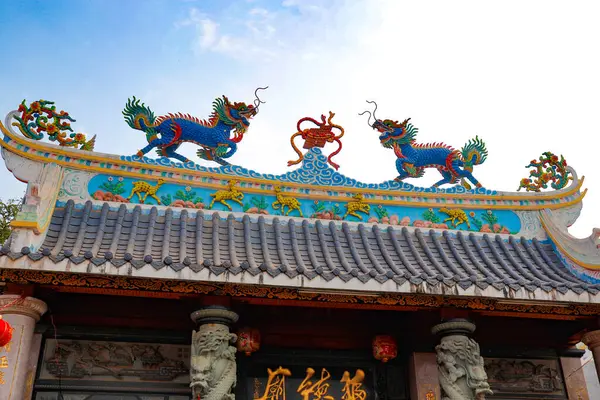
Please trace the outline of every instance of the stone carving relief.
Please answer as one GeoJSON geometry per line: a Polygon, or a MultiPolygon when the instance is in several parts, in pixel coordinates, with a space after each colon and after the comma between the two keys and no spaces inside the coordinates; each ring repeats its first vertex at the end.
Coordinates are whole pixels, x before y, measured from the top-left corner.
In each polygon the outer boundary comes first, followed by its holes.
{"type": "Polygon", "coordinates": [[[236,348],[229,344],[236,341],[237,336],[229,332],[229,328],[225,325],[219,324],[205,324],[200,326],[199,330],[193,332],[192,337],[190,382],[193,392],[193,398],[199,397],[204,400],[234,400],[233,390],[236,384],[236,363],[235,358],[236,348]]]}
{"type": "Polygon", "coordinates": [[[163,382],[184,383],[188,382],[189,364],[189,346],[155,344],[94,341],[60,340],[57,342],[51,339],[46,346],[40,379],[67,379],[96,381],[163,382]]]}
{"type": "Polygon", "coordinates": [[[528,239],[536,238],[541,239],[545,238],[546,234],[539,219],[539,215],[537,211],[515,211],[520,220],[521,224],[521,230],[522,231],[518,232],[528,239]]]}
{"type": "Polygon", "coordinates": [[[58,199],[61,201],[67,201],[71,199],[79,201],[84,200],[88,200],[90,197],[88,193],[88,183],[91,178],[91,174],[83,171],[67,169],[65,172],[62,186],[60,190],[58,199]]]}
{"type": "Polygon", "coordinates": [[[497,395],[504,393],[519,394],[541,394],[564,395],[564,384],[561,377],[560,368],[556,360],[537,360],[505,359],[489,358],[485,360],[485,366],[491,387],[497,395]]]}

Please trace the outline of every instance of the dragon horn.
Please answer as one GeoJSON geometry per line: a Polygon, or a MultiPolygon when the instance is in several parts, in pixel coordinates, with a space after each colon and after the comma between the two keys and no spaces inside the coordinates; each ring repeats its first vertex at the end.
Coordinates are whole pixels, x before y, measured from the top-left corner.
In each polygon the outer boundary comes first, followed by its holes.
{"type": "Polygon", "coordinates": [[[377,119],[376,117],[376,113],[378,106],[376,102],[375,101],[371,101],[367,100],[367,103],[374,104],[375,106],[374,110],[373,111],[373,118],[376,119],[377,119]]]}
{"type": "Polygon", "coordinates": [[[361,116],[365,114],[366,113],[370,114],[369,115],[368,121],[367,122],[370,127],[374,126],[370,123],[370,122],[372,115],[373,114],[369,111],[368,110],[364,111],[358,114],[359,115],[361,116]]]}
{"type": "Polygon", "coordinates": [[[370,123],[371,117],[372,117],[376,120],[377,120],[375,114],[375,113],[377,109],[377,103],[374,101],[365,100],[368,102],[366,103],[375,104],[375,108],[372,113],[369,111],[368,110],[361,113],[359,113],[359,115],[363,115],[366,113],[368,113],[369,114],[368,125],[372,127],[374,125],[370,123]]]}
{"type": "Polygon", "coordinates": [[[257,110],[261,103],[262,104],[266,103],[266,102],[261,100],[257,94],[258,90],[264,90],[268,89],[268,86],[264,87],[259,87],[255,90],[255,94],[256,100],[255,98],[254,102],[255,107],[257,110]]]}

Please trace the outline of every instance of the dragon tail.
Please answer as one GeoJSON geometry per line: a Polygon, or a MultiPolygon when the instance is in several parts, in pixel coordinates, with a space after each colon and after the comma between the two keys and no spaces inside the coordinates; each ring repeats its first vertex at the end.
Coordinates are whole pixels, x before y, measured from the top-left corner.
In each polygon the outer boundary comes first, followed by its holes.
{"type": "Polygon", "coordinates": [[[80,150],[93,151],[95,144],[96,139],[96,135],[95,134],[92,138],[81,145],[80,150]]]}
{"type": "Polygon", "coordinates": [[[143,103],[140,104],[140,100],[134,96],[131,100],[129,98],[123,111],[124,119],[131,128],[145,132],[150,137],[154,135],[154,126],[156,118],[153,112],[143,103]]]}
{"type": "Polygon", "coordinates": [[[475,139],[470,139],[461,150],[460,152],[463,159],[464,163],[466,169],[472,171],[473,166],[481,164],[487,159],[488,153],[485,143],[480,139],[476,135],[475,139]]]}

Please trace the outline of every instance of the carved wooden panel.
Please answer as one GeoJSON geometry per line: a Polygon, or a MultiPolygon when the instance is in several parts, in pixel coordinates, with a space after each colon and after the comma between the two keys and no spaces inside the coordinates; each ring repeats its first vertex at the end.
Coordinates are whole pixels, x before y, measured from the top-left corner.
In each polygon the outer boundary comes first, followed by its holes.
{"type": "Polygon", "coordinates": [[[564,382],[559,362],[559,360],[549,359],[519,359],[497,358],[485,358],[485,368],[488,376],[488,380],[494,393],[494,398],[520,399],[530,398],[539,398],[534,395],[543,396],[543,399],[567,399],[564,382]]]}

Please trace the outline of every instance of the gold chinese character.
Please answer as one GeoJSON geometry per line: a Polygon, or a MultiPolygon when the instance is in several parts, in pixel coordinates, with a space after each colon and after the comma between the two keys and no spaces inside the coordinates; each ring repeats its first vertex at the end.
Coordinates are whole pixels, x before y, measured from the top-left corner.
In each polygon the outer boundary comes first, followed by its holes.
{"type": "Polygon", "coordinates": [[[365,376],[364,371],[358,368],[353,378],[350,378],[350,374],[347,370],[343,374],[343,376],[340,382],[344,383],[342,400],[365,400],[367,395],[366,391],[363,389],[361,389],[365,376]]]}
{"type": "Polygon", "coordinates": [[[12,341],[8,341],[10,342],[5,345],[6,346],[0,347],[0,351],[3,351],[8,353],[9,351],[10,353],[11,345],[12,341]]]}
{"type": "Polygon", "coordinates": [[[0,371],[0,385],[4,385],[5,383],[4,376],[4,372],[0,371]]]}
{"type": "Polygon", "coordinates": [[[8,368],[9,366],[8,362],[8,358],[6,356],[2,356],[1,358],[0,356],[0,368],[8,368]]]}
{"type": "Polygon", "coordinates": [[[301,394],[304,400],[310,400],[310,395],[314,396],[314,400],[333,400],[333,397],[326,394],[330,386],[330,384],[326,382],[331,376],[329,372],[324,368],[322,369],[321,378],[313,384],[310,380],[315,373],[314,369],[309,367],[306,371],[306,377],[300,385],[296,391],[301,394]]]}
{"type": "Polygon", "coordinates": [[[426,394],[426,400],[436,400],[436,397],[434,392],[430,390],[426,394]]]}
{"type": "Polygon", "coordinates": [[[283,368],[281,366],[273,372],[269,367],[267,370],[268,374],[268,378],[263,396],[254,400],[285,400],[286,396],[285,391],[285,377],[291,376],[291,373],[289,369],[283,368]]]}

